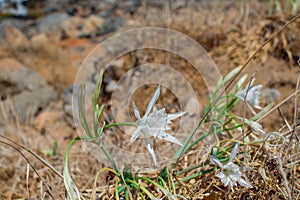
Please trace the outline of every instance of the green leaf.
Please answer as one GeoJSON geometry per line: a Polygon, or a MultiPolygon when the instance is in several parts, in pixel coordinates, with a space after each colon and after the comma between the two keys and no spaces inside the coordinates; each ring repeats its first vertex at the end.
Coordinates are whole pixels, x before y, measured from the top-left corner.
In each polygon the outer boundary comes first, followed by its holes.
{"type": "Polygon", "coordinates": [[[251,119],[252,121],[256,121],[257,120],[267,113],[274,105],[274,102],[271,103],[265,107],[258,113],[253,117],[251,119]]]}
{"type": "Polygon", "coordinates": [[[64,170],[63,176],[64,184],[66,189],[67,195],[67,199],[74,200],[80,200],[80,194],[78,189],[76,185],[72,179],[70,173],[69,174],[68,163],[68,158],[71,146],[72,146],[72,144],[79,140],[82,140],[79,138],[73,138],[69,143],[67,147],[65,155],[64,170]]]}
{"type": "Polygon", "coordinates": [[[239,66],[237,67],[230,72],[226,75],[223,81],[223,85],[224,84],[232,78],[241,70],[242,66],[239,66]]]}
{"type": "Polygon", "coordinates": [[[89,127],[88,126],[86,118],[85,105],[85,85],[83,83],[80,85],[79,92],[79,98],[78,103],[79,111],[79,115],[80,121],[84,129],[86,134],[88,137],[92,137],[90,131],[89,127]]]}
{"type": "Polygon", "coordinates": [[[101,69],[98,75],[98,77],[95,88],[94,97],[94,109],[98,103],[98,99],[100,94],[102,83],[104,70],[102,69],[101,69]]]}

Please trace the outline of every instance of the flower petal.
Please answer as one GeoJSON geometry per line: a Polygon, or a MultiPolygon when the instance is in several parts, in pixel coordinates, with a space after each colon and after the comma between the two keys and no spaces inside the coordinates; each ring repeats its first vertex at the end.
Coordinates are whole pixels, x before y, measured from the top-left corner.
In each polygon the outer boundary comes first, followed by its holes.
{"type": "Polygon", "coordinates": [[[141,119],[139,111],[136,106],[134,102],[132,102],[132,105],[135,117],[139,120],[140,119],[141,119]]]}
{"type": "Polygon", "coordinates": [[[229,177],[228,177],[223,174],[224,175],[220,174],[216,174],[220,176],[216,176],[218,177],[222,180],[221,181],[224,185],[225,186],[229,185],[227,184],[231,185],[232,183],[232,182],[229,177]]]}
{"type": "Polygon", "coordinates": [[[224,174],[224,173],[221,172],[215,175],[219,178],[222,179],[226,177],[224,174]]]}
{"type": "Polygon", "coordinates": [[[130,142],[134,142],[137,138],[140,131],[141,127],[137,127],[134,132],[130,139],[130,142]]]}
{"type": "Polygon", "coordinates": [[[153,96],[149,102],[147,106],[147,108],[145,112],[144,116],[147,116],[150,112],[152,108],[156,102],[160,94],[160,85],[159,85],[156,90],[153,96]]]}
{"type": "Polygon", "coordinates": [[[262,85],[259,85],[251,87],[248,93],[249,93],[249,99],[247,96],[248,101],[256,108],[258,109],[262,109],[259,105],[260,91],[262,87],[262,85]]]}
{"type": "Polygon", "coordinates": [[[247,101],[245,102],[250,102],[254,107],[258,109],[262,109],[259,105],[260,91],[262,87],[262,85],[256,85],[258,86],[254,86],[248,89],[248,88],[246,88],[236,93],[236,97],[243,101],[245,100],[247,101]],[[247,91],[248,90],[248,93],[247,91]],[[245,98],[246,96],[246,99],[245,98]]]}
{"type": "Polygon", "coordinates": [[[187,113],[188,112],[177,112],[179,113],[168,114],[167,117],[168,120],[173,120],[187,113]]]}
{"type": "Polygon", "coordinates": [[[161,132],[157,137],[161,139],[167,140],[167,141],[178,144],[178,145],[182,146],[182,144],[178,139],[171,135],[164,132],[161,132]]]}
{"type": "Polygon", "coordinates": [[[235,185],[236,187],[236,182],[232,181],[229,180],[228,184],[229,182],[229,186],[232,192],[234,191],[233,188],[235,185]]]}
{"type": "Polygon", "coordinates": [[[166,125],[165,130],[168,131],[166,130],[171,130],[172,128],[170,126],[166,125]]]}
{"type": "Polygon", "coordinates": [[[156,156],[154,150],[155,149],[153,149],[151,144],[147,138],[145,138],[147,150],[148,150],[153,160],[154,164],[155,166],[156,164],[156,156]]]}
{"type": "Polygon", "coordinates": [[[211,156],[210,155],[210,159],[211,163],[221,168],[223,168],[222,163],[218,160],[220,159],[215,158],[217,157],[211,156]]]}
{"type": "Polygon", "coordinates": [[[231,153],[229,160],[229,162],[232,162],[233,160],[236,156],[238,152],[239,144],[240,143],[236,143],[231,153]]]}
{"type": "Polygon", "coordinates": [[[253,186],[245,180],[242,178],[240,178],[237,180],[240,185],[245,187],[252,188],[253,188],[253,186]]]}

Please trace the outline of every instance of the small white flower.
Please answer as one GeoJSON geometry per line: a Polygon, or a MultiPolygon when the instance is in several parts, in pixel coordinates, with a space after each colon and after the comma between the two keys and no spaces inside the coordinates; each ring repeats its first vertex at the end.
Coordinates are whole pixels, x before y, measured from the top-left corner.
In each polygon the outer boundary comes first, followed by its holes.
{"type": "Polygon", "coordinates": [[[147,137],[153,136],[155,138],[160,138],[179,145],[182,145],[178,139],[171,135],[165,132],[172,129],[169,125],[171,125],[173,120],[185,114],[185,112],[181,112],[172,114],[167,114],[165,111],[165,107],[159,110],[154,106],[160,94],[160,85],[159,85],[150,101],[147,106],[145,113],[143,117],[141,117],[139,111],[136,106],[134,102],[132,102],[135,117],[137,118],[136,125],[136,129],[131,137],[130,142],[135,141],[138,137],[141,132],[145,136],[146,146],[151,155],[154,162],[156,165],[156,158],[155,153],[150,142],[147,137]]]}
{"type": "Polygon", "coordinates": [[[251,88],[246,88],[236,93],[236,97],[243,101],[245,101],[246,104],[251,111],[252,113],[256,114],[252,108],[248,103],[250,102],[254,107],[258,109],[262,109],[259,104],[260,92],[262,85],[256,85],[258,86],[249,87],[251,88]]]}
{"type": "Polygon", "coordinates": [[[238,165],[237,165],[232,162],[234,158],[238,152],[239,143],[236,143],[236,144],[233,149],[228,162],[223,166],[221,162],[215,157],[211,156],[211,158],[210,159],[213,164],[221,168],[221,172],[216,175],[217,177],[221,179],[222,183],[226,186],[229,185],[230,188],[233,192],[233,186],[234,186],[238,185],[235,183],[237,182],[241,185],[247,187],[252,188],[252,185],[242,178],[242,174],[238,165]]]}

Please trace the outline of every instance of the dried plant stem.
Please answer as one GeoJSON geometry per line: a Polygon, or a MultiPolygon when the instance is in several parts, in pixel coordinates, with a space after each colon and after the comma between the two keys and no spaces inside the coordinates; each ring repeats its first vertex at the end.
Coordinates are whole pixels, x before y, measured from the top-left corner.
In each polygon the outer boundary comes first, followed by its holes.
{"type": "Polygon", "coordinates": [[[42,178],[34,167],[26,156],[16,147],[6,142],[0,140],[0,143],[7,145],[11,147],[15,150],[23,157],[33,170],[41,181],[42,181],[44,188],[45,186],[46,191],[50,196],[53,199],[55,199],[52,193],[51,194],[51,190],[50,187],[46,184],[45,183],[43,180],[43,178],[42,178]]]}
{"type": "Polygon", "coordinates": [[[282,112],[279,106],[277,109],[284,122],[290,131],[292,130],[292,129],[286,118],[282,112]]]}
{"type": "Polygon", "coordinates": [[[289,188],[287,179],[285,171],[283,170],[283,166],[282,161],[279,156],[280,155],[277,155],[279,166],[279,170],[281,174],[283,179],[283,183],[286,190],[287,195],[289,200],[293,200],[292,199],[290,188],[289,188]]]}
{"type": "MultiPolygon", "coordinates": [[[[297,108],[298,102],[298,95],[296,92],[295,96],[294,105],[294,121],[292,135],[290,139],[290,142],[293,142],[293,136],[299,140],[296,141],[295,142],[299,144],[299,142],[300,142],[295,130],[296,130],[298,118],[298,112],[297,108]]],[[[294,193],[295,185],[295,179],[293,171],[294,165],[291,163],[293,163],[293,159],[291,157],[293,155],[290,155],[290,160],[291,168],[290,167],[292,178],[292,194],[294,193]]],[[[299,87],[300,75],[300,71],[298,71],[298,75],[296,87],[295,91],[298,91],[299,87]]],[[[298,156],[299,145],[296,145],[296,156],[294,161],[296,161],[298,156]]]]}
{"type": "MultiPolygon", "coordinates": [[[[50,169],[61,178],[63,178],[63,175],[56,169],[50,164],[41,157],[35,153],[35,152],[28,148],[20,144],[19,144],[11,139],[3,135],[0,135],[0,137],[1,137],[7,140],[21,148],[25,150],[32,155],[37,159],[39,160],[46,166],[50,169]]],[[[2,142],[1,140],[0,142],[2,142]]]]}

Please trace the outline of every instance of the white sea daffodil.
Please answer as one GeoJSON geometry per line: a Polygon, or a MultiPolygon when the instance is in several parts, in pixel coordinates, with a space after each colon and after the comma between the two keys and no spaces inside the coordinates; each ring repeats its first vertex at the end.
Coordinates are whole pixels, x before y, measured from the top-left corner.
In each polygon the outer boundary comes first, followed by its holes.
{"type": "Polygon", "coordinates": [[[236,93],[236,97],[243,101],[245,101],[245,103],[250,110],[254,115],[256,114],[252,107],[247,103],[251,103],[254,107],[258,109],[262,109],[259,104],[260,92],[262,85],[258,85],[248,88],[246,86],[246,88],[236,93]]]}
{"type": "Polygon", "coordinates": [[[235,183],[237,182],[241,185],[250,188],[252,188],[252,185],[242,178],[242,174],[240,171],[240,170],[239,166],[233,163],[233,160],[237,154],[238,153],[239,143],[236,143],[233,150],[232,151],[228,162],[224,165],[215,157],[213,156],[210,157],[210,161],[215,165],[221,168],[221,172],[216,175],[217,177],[221,179],[221,181],[225,186],[229,185],[230,188],[233,192],[233,186],[234,186],[238,185],[235,183]]]}
{"type": "Polygon", "coordinates": [[[185,114],[185,112],[180,112],[172,114],[167,114],[164,108],[158,110],[154,105],[158,99],[160,92],[160,84],[156,90],[153,96],[147,106],[145,113],[143,117],[141,117],[139,111],[136,106],[134,102],[132,102],[135,117],[137,118],[136,124],[136,128],[129,142],[134,142],[139,136],[139,134],[143,134],[146,144],[147,149],[151,155],[155,165],[156,165],[156,158],[154,150],[148,138],[152,136],[155,138],[163,139],[170,142],[175,143],[179,145],[182,145],[178,139],[171,135],[165,132],[172,129],[169,125],[171,125],[173,120],[185,114]]]}

